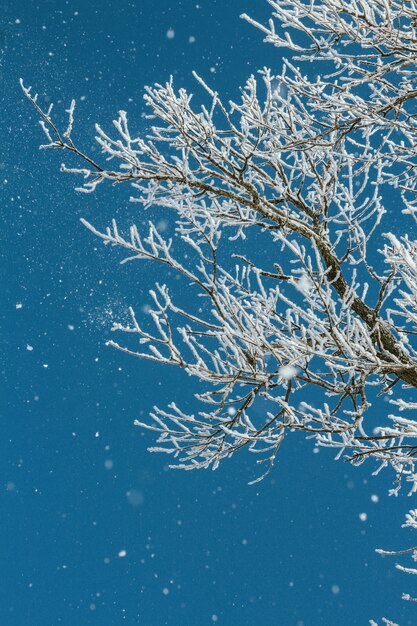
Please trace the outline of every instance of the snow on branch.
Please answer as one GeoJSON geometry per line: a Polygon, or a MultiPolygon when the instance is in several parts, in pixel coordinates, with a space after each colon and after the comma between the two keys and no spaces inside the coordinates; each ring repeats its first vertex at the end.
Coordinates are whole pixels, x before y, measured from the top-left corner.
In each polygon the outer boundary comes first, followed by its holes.
{"type": "MultiPolygon", "coordinates": [[[[376,552],[384,556],[395,556],[397,557],[407,555],[411,556],[412,560],[416,563],[417,559],[417,546],[395,551],[389,551],[381,549],[377,549],[376,552]]],[[[406,520],[402,527],[403,528],[408,528],[417,529],[417,509],[412,509],[406,516],[406,520]]],[[[414,567],[406,567],[397,563],[395,567],[398,570],[406,574],[417,575],[417,569],[414,567]]],[[[417,602],[417,597],[412,596],[408,593],[403,593],[402,599],[413,602],[417,602]]],[[[391,621],[386,623],[391,624],[391,621]]],[[[370,621],[372,625],[374,622],[370,621]]]]}
{"type": "Polygon", "coordinates": [[[102,152],[100,163],[83,152],[72,138],[75,102],[71,102],[64,132],[29,87],[21,86],[37,112],[47,142],[42,146],[74,154],[81,165],[61,170],[82,176],[80,191],[93,193],[98,185],[128,183],[132,188],[132,200],[144,208],[165,207],[176,217],[176,232],[167,240],[151,220],[145,232],[133,224],[122,228],[114,221],[104,230],[82,219],[84,225],[106,244],[121,250],[123,262],[155,263],[180,277],[190,289],[187,307],[176,302],[172,288],[160,280],[149,292],[153,303],[148,313],[139,315],[130,308],[130,325],[114,324],[115,339],[108,343],[129,354],[179,368],[197,381],[200,411],[188,415],[173,401],[167,409],[155,408],[144,427],[156,433],[157,445],[150,449],[171,454],[175,466],[186,469],[215,467],[242,448],[258,454],[262,478],[270,469],[286,435],[300,430],[356,465],[373,458],[375,471],[391,465],[398,480],[394,494],[405,481],[413,494],[417,489],[417,423],[415,419],[417,379],[417,242],[411,236],[417,213],[417,118],[415,114],[417,91],[417,2],[409,0],[270,0],[273,16],[266,26],[246,15],[241,16],[263,33],[265,40],[289,52],[278,75],[265,68],[248,78],[238,97],[227,104],[204,78],[194,74],[201,104],[183,88],[176,89],[172,80],[146,88],[145,98],[150,124],[147,134],[134,134],[126,112],[120,111],[110,131],[96,124],[96,140],[102,152]],[[387,232],[396,210],[404,223],[404,236],[387,232]],[[381,416],[377,397],[386,396],[393,412],[381,416]],[[408,410],[409,418],[395,414],[408,410]]]}

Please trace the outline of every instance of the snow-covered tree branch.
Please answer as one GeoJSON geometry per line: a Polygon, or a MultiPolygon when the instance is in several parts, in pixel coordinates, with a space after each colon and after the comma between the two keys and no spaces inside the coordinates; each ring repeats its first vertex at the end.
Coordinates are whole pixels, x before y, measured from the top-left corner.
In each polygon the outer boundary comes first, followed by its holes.
{"type": "Polygon", "coordinates": [[[174,401],[166,408],[155,408],[149,422],[139,424],[157,433],[157,446],[150,449],[172,454],[176,466],[186,469],[213,467],[245,446],[265,465],[256,481],[269,471],[286,434],[304,430],[318,445],[332,448],[356,465],[370,458],[377,462],[376,470],[392,465],[397,475],[396,493],[405,479],[412,493],[417,490],[417,421],[413,418],[417,403],[417,242],[410,235],[417,219],[417,1],[406,0],[269,0],[273,16],[266,26],[251,16],[241,16],[263,33],[266,42],[287,50],[278,76],[266,68],[248,79],[237,100],[226,103],[201,77],[195,75],[200,105],[183,89],[175,89],[173,81],[145,89],[150,121],[149,133],[140,137],[131,132],[126,112],[120,111],[111,132],[96,125],[96,138],[103,156],[100,164],[80,150],[72,139],[75,102],[68,108],[69,124],[63,133],[31,89],[21,85],[40,116],[47,143],[43,147],[74,153],[80,160],[80,168],[61,168],[84,177],[79,191],[93,193],[98,185],[128,183],[134,188],[132,200],[145,208],[166,207],[176,216],[176,230],[174,238],[166,240],[152,221],[145,233],[134,225],[122,229],[114,222],[104,230],[83,220],[84,224],[106,244],[123,249],[124,261],[149,260],[179,274],[194,291],[187,310],[173,300],[168,284],[157,283],[150,292],[154,305],[144,320],[131,308],[129,325],[115,324],[113,331],[126,337],[109,343],[129,354],[182,368],[199,381],[201,411],[189,415],[174,401]],[[402,233],[392,233],[386,215],[394,210],[403,216],[402,233]],[[375,414],[372,405],[385,394],[393,407],[388,415],[375,414]],[[253,409],[264,402],[266,408],[261,420],[253,409]],[[314,402],[309,401],[309,388],[315,388],[314,402]]]}

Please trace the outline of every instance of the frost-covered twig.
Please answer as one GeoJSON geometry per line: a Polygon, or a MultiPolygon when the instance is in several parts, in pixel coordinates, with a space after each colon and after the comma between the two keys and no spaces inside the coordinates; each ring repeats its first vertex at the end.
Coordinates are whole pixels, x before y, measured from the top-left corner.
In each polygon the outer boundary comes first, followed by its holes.
{"type": "Polygon", "coordinates": [[[96,125],[96,138],[104,159],[99,164],[76,146],[72,138],[75,102],[68,108],[68,126],[62,133],[52,117],[52,106],[44,110],[30,88],[21,87],[38,112],[47,143],[42,147],[64,150],[80,158],[80,167],[61,170],[83,176],[81,191],[92,193],[101,183],[131,183],[134,201],[146,209],[157,205],[173,211],[177,231],[167,240],[151,220],[145,232],[134,225],[121,230],[114,220],[107,229],[82,221],[104,243],[119,248],[127,255],[122,261],[147,261],[161,266],[161,280],[150,290],[153,306],[140,317],[131,307],[129,325],[115,324],[113,330],[126,336],[108,343],[132,355],[181,368],[198,381],[201,409],[195,414],[184,412],[174,401],[166,409],[154,408],[149,422],[139,424],[157,433],[157,445],[150,449],[170,454],[181,469],[214,467],[244,447],[255,453],[268,474],[286,433],[300,431],[357,465],[372,457],[380,469],[392,465],[397,477],[396,494],[405,479],[413,494],[417,489],[417,419],[417,241],[410,235],[417,219],[417,1],[411,0],[269,0],[274,15],[266,26],[246,15],[241,16],[263,33],[266,41],[289,52],[278,76],[265,68],[245,83],[240,98],[227,104],[203,78],[193,74],[205,104],[196,105],[184,89],[175,90],[173,82],[146,88],[145,98],[151,122],[148,134],[138,136],[131,131],[126,112],[120,111],[111,133],[96,125]],[[164,280],[176,273],[190,288],[188,305],[179,305],[164,280]],[[404,220],[404,237],[390,233],[386,217],[388,203],[398,208],[404,220]],[[387,396],[393,412],[379,417],[372,405],[378,396],[387,396]],[[314,403],[308,400],[314,387],[314,403]]]}

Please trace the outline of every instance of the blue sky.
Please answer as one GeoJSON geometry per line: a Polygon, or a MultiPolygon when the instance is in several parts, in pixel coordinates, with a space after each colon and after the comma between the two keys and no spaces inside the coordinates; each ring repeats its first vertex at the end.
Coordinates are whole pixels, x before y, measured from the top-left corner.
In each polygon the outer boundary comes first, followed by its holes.
{"type": "Polygon", "coordinates": [[[147,292],[157,278],[155,267],[117,264],[117,255],[102,247],[79,223],[80,216],[104,226],[113,215],[126,222],[145,219],[136,206],[128,205],[129,189],[101,188],[95,196],[74,193],[75,180],[58,172],[63,154],[37,151],[42,138],[35,114],[21,92],[17,79],[22,76],[44,100],[54,100],[57,118],[65,122],[65,110],[73,96],[78,102],[74,135],[87,150],[93,150],[94,121],[108,127],[119,108],[126,110],[138,132],[146,127],[142,98],[144,85],[167,80],[172,73],[177,85],[199,93],[190,73],[194,68],[226,98],[238,96],[238,89],[248,75],[264,65],[280,69],[279,51],[262,43],[260,34],[237,17],[243,10],[262,20],[269,15],[266,1],[206,0],[170,3],[165,0],[72,2],[60,0],[16,3],[5,0],[0,34],[2,95],[0,177],[2,188],[1,266],[3,371],[0,398],[2,432],[0,623],[9,626],[53,626],[57,625],[226,626],[353,626],[385,615],[404,625],[416,623],[412,606],[400,601],[401,591],[412,591],[413,580],[394,570],[394,562],[374,554],[374,547],[399,548],[416,542],[399,527],[412,503],[407,497],[388,498],[392,474],[371,477],[372,465],[352,468],[325,449],[315,455],[312,443],[295,434],[287,438],[273,473],[259,485],[247,486],[258,470],[245,452],[222,465],[216,472],[177,472],[167,470],[165,458],[145,451],[153,437],[132,426],[135,418],[145,419],[151,407],[180,397],[193,408],[191,382],[180,373],[132,359],[105,346],[113,319],[123,319],[127,307],[147,304],[147,292]]]}

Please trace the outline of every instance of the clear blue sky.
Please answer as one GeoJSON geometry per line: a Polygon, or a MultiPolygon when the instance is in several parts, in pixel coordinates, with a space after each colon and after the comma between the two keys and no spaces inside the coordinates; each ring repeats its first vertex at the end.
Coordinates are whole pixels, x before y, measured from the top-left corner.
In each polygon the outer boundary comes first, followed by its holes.
{"type": "Polygon", "coordinates": [[[264,65],[279,69],[279,52],[261,42],[261,35],[238,17],[243,10],[262,20],[270,14],[264,0],[197,0],[77,1],[47,0],[15,2],[5,0],[0,31],[2,99],[0,178],[2,187],[1,220],[2,349],[1,408],[0,622],[1,626],[110,625],[171,626],[354,626],[385,615],[404,626],[417,623],[414,606],[400,601],[401,591],[413,591],[413,580],[394,570],[394,562],[374,554],[374,547],[399,548],[417,542],[399,527],[412,501],[405,497],[387,498],[392,474],[371,478],[372,465],[354,469],[324,450],[314,455],[312,443],[295,434],[286,440],[273,473],[262,484],[247,486],[258,470],[244,453],[223,464],[216,472],[168,472],[165,458],[145,452],[153,437],[132,426],[135,418],[145,419],[153,404],[180,398],[193,408],[191,381],[180,373],[135,360],[104,346],[113,319],[121,319],[128,305],[143,306],[156,275],[156,269],[132,264],[118,266],[117,255],[102,247],[78,222],[81,216],[101,225],[117,214],[121,222],[144,219],[137,207],[127,204],[129,189],[102,188],[95,197],[74,193],[75,180],[58,172],[65,155],[37,150],[42,138],[35,114],[18,87],[20,75],[44,98],[55,100],[58,119],[65,121],[64,111],[73,96],[78,102],[74,135],[88,151],[93,149],[94,121],[108,126],[119,108],[125,109],[138,130],[144,129],[143,85],[175,77],[176,84],[197,92],[190,73],[195,69],[227,97],[237,97],[239,86],[249,74],[264,65]]]}

